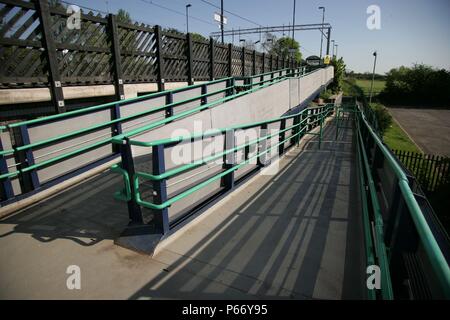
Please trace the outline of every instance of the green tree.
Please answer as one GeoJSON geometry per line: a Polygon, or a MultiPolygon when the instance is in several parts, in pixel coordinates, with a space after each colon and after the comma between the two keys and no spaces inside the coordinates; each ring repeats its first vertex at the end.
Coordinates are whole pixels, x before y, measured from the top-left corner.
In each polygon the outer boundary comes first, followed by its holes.
{"type": "Polygon", "coordinates": [[[287,37],[283,37],[275,41],[269,53],[272,54],[277,55],[285,59],[291,56],[292,56],[290,50],[294,50],[293,56],[294,56],[296,62],[300,64],[302,57],[302,55],[300,51],[300,46],[298,42],[291,38],[287,37]]]}
{"type": "Polygon", "coordinates": [[[342,84],[345,74],[345,70],[346,66],[344,62],[342,57],[338,59],[334,58],[333,58],[330,64],[334,67],[334,75],[333,82],[331,83],[329,88],[330,88],[332,92],[337,93],[342,90],[342,84]]]}
{"type": "Polygon", "coordinates": [[[450,72],[443,69],[439,70],[423,64],[414,64],[412,68],[402,66],[398,68],[391,69],[387,74],[386,79],[386,85],[380,97],[387,102],[404,104],[423,105],[433,104],[447,106],[450,104],[450,91],[447,89],[450,88],[450,72]]]}
{"type": "Polygon", "coordinates": [[[127,11],[123,9],[119,9],[116,16],[117,17],[117,21],[124,23],[131,24],[132,22],[131,16],[130,15],[127,11]]]}
{"type": "Polygon", "coordinates": [[[198,33],[192,33],[192,39],[195,41],[208,41],[208,39],[202,35],[198,33]]]}
{"type": "Polygon", "coordinates": [[[392,125],[392,117],[389,113],[386,107],[380,104],[376,103],[377,104],[372,104],[370,105],[371,107],[374,111],[377,121],[379,130],[382,136],[386,130],[392,125]]]}

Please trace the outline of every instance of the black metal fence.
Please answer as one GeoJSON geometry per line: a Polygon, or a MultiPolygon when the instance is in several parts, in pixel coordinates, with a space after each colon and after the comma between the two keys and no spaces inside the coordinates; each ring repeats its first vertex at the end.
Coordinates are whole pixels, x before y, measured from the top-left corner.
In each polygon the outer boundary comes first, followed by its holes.
{"type": "Polygon", "coordinates": [[[47,0],[0,0],[0,88],[50,87],[55,112],[62,112],[66,110],[62,87],[67,86],[105,84],[115,84],[115,99],[124,99],[124,83],[158,82],[158,90],[164,90],[164,83],[171,81],[184,81],[190,84],[195,81],[210,80],[231,76],[246,76],[274,70],[297,66],[293,59],[286,59],[231,45],[217,44],[212,38],[208,41],[193,38],[192,34],[173,33],[159,27],[136,23],[132,24],[119,21],[117,15],[88,12],[81,12],[79,24],[70,24],[72,12],[60,4],[47,0]]]}
{"type": "Polygon", "coordinates": [[[412,152],[399,150],[393,150],[394,153],[408,170],[414,175],[424,191],[427,193],[431,193],[437,190],[441,187],[449,183],[450,183],[450,158],[436,155],[431,155],[412,152]]]}

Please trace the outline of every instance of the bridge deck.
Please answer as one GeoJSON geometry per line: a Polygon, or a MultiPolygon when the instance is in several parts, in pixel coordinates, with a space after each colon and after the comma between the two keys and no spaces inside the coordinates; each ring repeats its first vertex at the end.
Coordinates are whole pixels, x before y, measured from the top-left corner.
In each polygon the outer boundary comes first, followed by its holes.
{"type": "MultiPolygon", "coordinates": [[[[329,299],[364,298],[364,255],[358,191],[356,179],[356,163],[351,129],[343,129],[338,143],[325,142],[319,151],[315,139],[290,151],[280,162],[280,172],[276,176],[259,175],[214,207],[193,226],[168,243],[152,258],[115,246],[113,242],[127,223],[126,205],[113,201],[111,196],[120,183],[120,178],[105,173],[22,212],[0,221],[0,284],[0,298],[84,298],[141,299],[170,298],[193,299],[245,299],[284,298],[299,299],[322,298],[329,299]],[[77,264],[81,269],[81,290],[68,290],[66,286],[66,267],[77,264]]],[[[334,126],[327,125],[324,140],[334,140],[334,126]]]]}

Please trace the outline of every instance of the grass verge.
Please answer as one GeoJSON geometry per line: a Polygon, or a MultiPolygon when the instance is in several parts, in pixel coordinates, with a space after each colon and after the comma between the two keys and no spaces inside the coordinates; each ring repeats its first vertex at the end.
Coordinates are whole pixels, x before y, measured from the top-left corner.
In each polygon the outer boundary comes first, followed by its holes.
{"type": "MultiPolygon", "coordinates": [[[[368,95],[370,94],[371,80],[360,79],[356,79],[355,81],[357,86],[358,86],[363,90],[364,94],[368,95]]],[[[384,89],[385,85],[385,81],[383,80],[374,80],[373,91],[374,93],[378,93],[382,91],[384,89]]]]}
{"type": "Polygon", "coordinates": [[[383,138],[384,142],[390,147],[388,148],[407,151],[421,153],[421,151],[413,141],[409,137],[393,118],[392,124],[385,132],[383,138]]]}

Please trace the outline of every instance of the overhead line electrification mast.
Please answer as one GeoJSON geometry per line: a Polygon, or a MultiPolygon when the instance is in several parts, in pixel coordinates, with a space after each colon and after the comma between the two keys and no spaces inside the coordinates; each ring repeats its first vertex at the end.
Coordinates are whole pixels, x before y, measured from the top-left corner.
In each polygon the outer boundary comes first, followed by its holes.
{"type": "Polygon", "coordinates": [[[323,36],[327,39],[327,50],[326,54],[329,55],[330,45],[330,35],[332,26],[328,23],[320,23],[316,24],[310,24],[294,25],[293,27],[284,25],[280,26],[276,26],[262,27],[232,30],[228,30],[224,31],[223,29],[219,32],[214,32],[210,34],[211,37],[238,36],[249,34],[269,33],[280,32],[287,32],[288,34],[293,30],[299,31],[312,30],[319,30],[322,32],[327,29],[327,33],[323,36]]]}

